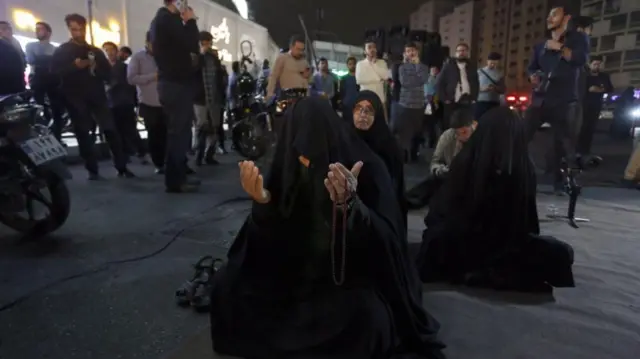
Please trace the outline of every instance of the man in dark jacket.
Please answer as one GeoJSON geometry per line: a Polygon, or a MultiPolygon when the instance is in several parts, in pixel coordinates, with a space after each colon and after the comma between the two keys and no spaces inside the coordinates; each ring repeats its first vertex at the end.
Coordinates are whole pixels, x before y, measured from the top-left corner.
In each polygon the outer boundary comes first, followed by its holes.
{"type": "Polygon", "coordinates": [[[184,0],[164,0],[165,6],[159,9],[151,24],[150,30],[152,39],[153,54],[159,71],[159,81],[158,86],[160,101],[168,117],[167,158],[165,172],[165,184],[167,192],[177,193],[193,191],[197,189],[198,181],[187,181],[187,153],[191,146],[190,142],[192,125],[195,121],[193,102],[195,85],[194,80],[196,66],[199,51],[198,46],[199,34],[193,9],[189,8],[184,0]]]}
{"type": "Polygon", "coordinates": [[[11,30],[10,24],[0,20],[0,95],[6,95],[13,94],[25,91],[24,61],[20,52],[15,47],[12,41],[11,30]]]}
{"type": "Polygon", "coordinates": [[[122,139],[124,152],[130,156],[137,155],[143,164],[146,164],[146,151],[144,143],[137,128],[137,116],[135,110],[135,106],[136,88],[128,83],[127,76],[127,65],[119,55],[118,48],[116,44],[112,42],[107,42],[102,45],[111,66],[111,71],[110,78],[107,84],[107,93],[108,101],[114,120],[115,126],[122,139]]]}
{"type": "Polygon", "coordinates": [[[48,23],[42,22],[37,22],[35,34],[38,41],[26,44],[26,61],[30,66],[29,83],[33,93],[34,100],[40,105],[45,106],[45,98],[48,99],[48,107],[45,113],[48,121],[53,120],[52,131],[58,140],[61,140],[62,131],[65,125],[63,117],[64,108],[62,96],[60,92],[60,80],[58,76],[51,71],[51,61],[56,48],[50,41],[52,33],[52,28],[48,23]]]}
{"type": "Polygon", "coordinates": [[[217,149],[216,145],[218,137],[217,132],[222,119],[222,112],[221,110],[224,106],[224,75],[218,53],[212,49],[213,35],[208,32],[204,31],[200,33],[200,40],[201,54],[198,62],[199,66],[196,75],[196,93],[194,99],[194,109],[196,116],[196,165],[200,166],[204,163],[213,165],[218,163],[214,157],[217,149]]]}
{"type": "Polygon", "coordinates": [[[474,105],[478,97],[479,91],[479,80],[476,66],[469,59],[469,45],[465,43],[461,43],[456,46],[455,53],[455,59],[443,65],[443,67],[437,79],[437,93],[440,100],[443,104],[443,111],[442,130],[444,131],[449,128],[449,119],[455,110],[462,107],[470,107],[474,105]]]}
{"type": "Polygon", "coordinates": [[[547,26],[551,33],[551,38],[534,46],[532,56],[528,67],[529,79],[534,88],[531,105],[524,114],[531,140],[543,121],[551,124],[553,144],[549,146],[554,148],[554,154],[549,169],[555,174],[554,185],[557,195],[563,194],[563,180],[561,170],[562,160],[575,153],[579,131],[581,126],[581,119],[575,114],[582,89],[578,88],[579,75],[586,63],[589,55],[589,44],[588,37],[583,33],[566,29],[571,16],[563,5],[551,9],[550,13],[547,19],[547,26]]]}
{"type": "Polygon", "coordinates": [[[62,81],[62,91],[68,107],[80,153],[85,162],[85,166],[89,173],[89,180],[96,180],[101,179],[98,170],[98,163],[94,151],[94,141],[90,133],[96,122],[104,135],[112,153],[113,160],[119,177],[136,177],[126,168],[128,159],[123,150],[121,138],[115,128],[112,116],[108,107],[105,89],[105,83],[110,80],[111,67],[102,50],[87,43],[85,39],[87,22],[86,18],[78,14],[66,15],[65,21],[71,35],[71,40],[61,45],[55,50],[52,60],[52,71],[60,76],[62,81]]]}

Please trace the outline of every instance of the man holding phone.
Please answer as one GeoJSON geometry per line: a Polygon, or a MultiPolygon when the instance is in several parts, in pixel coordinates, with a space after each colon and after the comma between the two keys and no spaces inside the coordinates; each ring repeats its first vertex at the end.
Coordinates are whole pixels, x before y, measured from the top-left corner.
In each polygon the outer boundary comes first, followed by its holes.
{"type": "Polygon", "coordinates": [[[167,154],[165,173],[165,184],[167,192],[175,193],[190,192],[196,190],[200,182],[187,180],[187,153],[190,148],[191,128],[195,120],[193,101],[195,93],[195,74],[197,68],[195,62],[199,57],[199,33],[194,12],[188,5],[187,0],[164,0],[164,7],[160,8],[152,22],[150,30],[154,57],[158,68],[158,89],[160,102],[168,118],[167,154]]]}

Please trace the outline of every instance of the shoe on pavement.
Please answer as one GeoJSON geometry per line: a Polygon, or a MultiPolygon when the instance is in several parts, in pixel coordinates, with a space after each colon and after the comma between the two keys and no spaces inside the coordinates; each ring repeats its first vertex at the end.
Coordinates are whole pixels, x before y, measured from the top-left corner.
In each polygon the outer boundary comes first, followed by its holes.
{"type": "Polygon", "coordinates": [[[135,174],[128,169],[124,168],[126,169],[120,170],[118,170],[118,177],[123,178],[135,178],[136,176],[135,174]]]}

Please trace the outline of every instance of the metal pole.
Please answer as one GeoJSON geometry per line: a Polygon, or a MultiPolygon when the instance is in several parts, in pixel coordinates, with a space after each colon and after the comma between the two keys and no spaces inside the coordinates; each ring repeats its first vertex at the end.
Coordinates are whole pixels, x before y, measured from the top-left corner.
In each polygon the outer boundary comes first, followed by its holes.
{"type": "Polygon", "coordinates": [[[90,40],[90,44],[95,47],[94,42],[94,36],[92,27],[93,19],[93,0],[89,0],[87,1],[88,11],[88,23],[90,40]]]}
{"type": "Polygon", "coordinates": [[[310,59],[317,69],[318,64],[314,47],[310,37],[307,31],[302,15],[299,14],[298,17],[302,28],[304,33],[305,39],[308,44],[306,47],[310,54],[310,59]]]}

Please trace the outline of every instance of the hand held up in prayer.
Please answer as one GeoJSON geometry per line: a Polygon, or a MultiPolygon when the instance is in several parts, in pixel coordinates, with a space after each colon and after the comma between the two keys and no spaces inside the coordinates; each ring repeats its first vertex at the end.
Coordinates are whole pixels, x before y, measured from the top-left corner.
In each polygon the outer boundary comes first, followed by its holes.
{"type": "Polygon", "coordinates": [[[330,164],[328,173],[324,183],[329,193],[331,199],[335,204],[342,205],[346,203],[356,191],[357,187],[357,179],[364,163],[360,161],[355,164],[351,170],[349,170],[343,165],[339,163],[330,164]]]}
{"type": "Polygon", "coordinates": [[[267,204],[270,200],[270,195],[268,191],[263,188],[263,177],[260,173],[258,167],[251,161],[241,161],[239,163],[241,184],[245,192],[255,201],[261,204],[267,204]]]}

